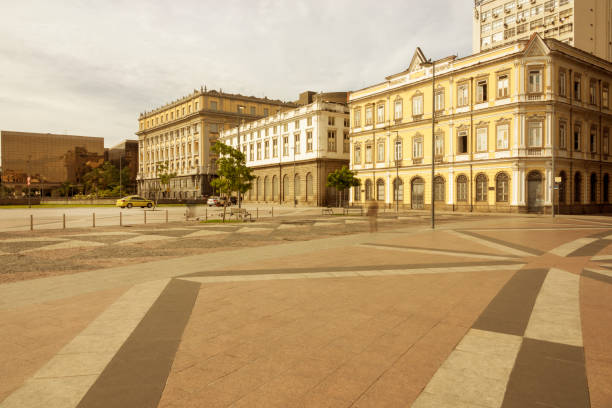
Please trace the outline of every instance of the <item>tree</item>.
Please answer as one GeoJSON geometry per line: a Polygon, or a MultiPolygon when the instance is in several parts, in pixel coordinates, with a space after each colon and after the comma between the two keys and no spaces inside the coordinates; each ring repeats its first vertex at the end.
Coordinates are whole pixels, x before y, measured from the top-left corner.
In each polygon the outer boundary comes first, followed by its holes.
{"type": "Polygon", "coordinates": [[[239,208],[241,203],[241,195],[247,192],[252,186],[252,180],[256,177],[252,175],[252,170],[246,166],[246,157],[242,152],[218,141],[212,146],[212,151],[220,155],[220,157],[217,162],[217,172],[218,178],[211,181],[211,185],[222,194],[226,194],[226,198],[224,206],[223,221],[225,221],[227,203],[231,192],[237,192],[238,198],[239,208]]]}
{"type": "Polygon", "coordinates": [[[68,197],[73,186],[72,185],[70,182],[65,181],[59,186],[57,190],[59,194],[63,197],[68,197]]]}
{"type": "Polygon", "coordinates": [[[356,187],[360,186],[360,180],[355,177],[355,172],[349,170],[346,165],[341,168],[342,169],[338,169],[327,176],[327,181],[326,183],[327,187],[334,187],[338,191],[343,191],[351,187],[356,187]]]}
{"type": "MultiPolygon", "coordinates": [[[[162,187],[169,196],[170,188],[170,183],[171,179],[176,177],[178,175],[175,173],[170,173],[168,165],[165,163],[159,163],[156,167],[158,175],[160,179],[160,183],[162,187]]],[[[158,198],[158,189],[156,189],[155,200],[155,207],[157,206],[158,198]]]]}

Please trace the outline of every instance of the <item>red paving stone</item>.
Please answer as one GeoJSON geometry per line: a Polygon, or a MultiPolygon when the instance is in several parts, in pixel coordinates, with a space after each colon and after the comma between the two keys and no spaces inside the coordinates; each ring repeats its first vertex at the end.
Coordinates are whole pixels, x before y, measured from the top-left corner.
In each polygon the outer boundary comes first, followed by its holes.
{"type": "Polygon", "coordinates": [[[159,407],[194,406],[205,401],[207,407],[224,407],[234,403],[238,407],[274,407],[293,406],[304,407],[341,406],[356,402],[364,406],[375,400],[383,406],[404,406],[414,399],[484,308],[514,272],[474,272],[448,274],[302,280],[203,284],[181,343],[159,407]]]}
{"type": "Polygon", "coordinates": [[[592,408],[608,408],[612,406],[612,323],[612,286],[611,284],[584,277],[581,280],[581,315],[587,374],[592,408]]]}
{"type": "Polygon", "coordinates": [[[480,230],[475,232],[481,235],[505,241],[510,243],[537,249],[544,251],[548,251],[570,241],[590,235],[598,230],[585,229],[583,230],[563,230],[563,232],[557,231],[526,230],[518,231],[510,230],[484,231],[480,230]]]}
{"type": "Polygon", "coordinates": [[[17,309],[0,311],[0,379],[0,401],[4,400],[9,394],[19,387],[38,370],[66,344],[85,328],[96,317],[127,290],[123,287],[64,299],[17,309]]]}

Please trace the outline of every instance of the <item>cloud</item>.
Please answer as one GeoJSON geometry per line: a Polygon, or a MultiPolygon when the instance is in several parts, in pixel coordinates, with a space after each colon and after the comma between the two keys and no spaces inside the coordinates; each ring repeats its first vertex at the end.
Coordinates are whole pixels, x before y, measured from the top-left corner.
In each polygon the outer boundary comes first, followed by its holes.
{"type": "Polygon", "coordinates": [[[387,0],[382,2],[337,0],[283,1],[279,0],[241,1],[185,0],[181,2],[143,1],[117,1],[89,2],[58,0],[52,2],[23,0],[4,4],[0,22],[0,128],[13,130],[70,133],[105,137],[107,146],[133,136],[139,113],[170,102],[205,84],[209,88],[294,101],[300,91],[354,90],[381,81],[388,75],[406,69],[416,47],[420,46],[427,56],[437,58],[456,53],[469,54],[471,46],[471,7],[460,0],[441,0],[422,5],[417,1],[387,0]]]}

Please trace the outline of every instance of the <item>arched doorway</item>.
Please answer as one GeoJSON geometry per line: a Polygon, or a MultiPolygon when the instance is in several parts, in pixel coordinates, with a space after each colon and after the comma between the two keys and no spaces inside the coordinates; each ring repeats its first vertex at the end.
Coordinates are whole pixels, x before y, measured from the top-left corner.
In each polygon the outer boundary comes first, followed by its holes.
{"type": "Polygon", "coordinates": [[[425,184],[423,179],[419,177],[416,178],[411,181],[411,209],[424,209],[424,186],[425,184]]]}
{"type": "Polygon", "coordinates": [[[376,200],[379,201],[384,202],[385,200],[385,184],[384,180],[380,179],[378,179],[376,183],[376,200]]]}
{"type": "Polygon", "coordinates": [[[367,201],[372,200],[372,181],[369,179],[367,179],[365,183],[365,200],[367,201]]]}
{"type": "Polygon", "coordinates": [[[283,193],[282,201],[287,202],[288,202],[290,198],[289,187],[289,177],[288,175],[284,175],[283,178],[283,185],[282,189],[283,193]]]}
{"type": "Polygon", "coordinates": [[[541,173],[537,171],[533,171],[528,174],[527,179],[527,196],[528,212],[541,212],[543,209],[543,205],[544,201],[543,198],[542,177],[541,173]]]}
{"type": "Polygon", "coordinates": [[[604,203],[608,203],[609,201],[609,176],[606,172],[603,177],[603,193],[602,202],[604,203]]]}
{"type": "Polygon", "coordinates": [[[397,202],[401,202],[404,201],[404,194],[403,190],[404,190],[403,182],[401,178],[395,178],[393,182],[393,189],[394,191],[393,196],[393,200],[397,202]]]}
{"type": "Polygon", "coordinates": [[[592,204],[596,204],[597,202],[597,175],[593,172],[590,177],[590,203],[592,204]]]}
{"type": "Polygon", "coordinates": [[[265,176],[264,181],[264,193],[263,197],[264,201],[269,201],[271,197],[270,198],[271,192],[271,180],[269,176],[265,176]]]}
{"type": "Polygon", "coordinates": [[[300,176],[297,174],[295,174],[294,179],[294,192],[293,194],[294,200],[298,200],[300,198],[301,192],[301,183],[300,176]]]}
{"type": "Polygon", "coordinates": [[[306,174],[306,200],[312,200],[313,198],[313,177],[311,173],[306,174]]]}
{"type": "Polygon", "coordinates": [[[574,203],[581,203],[582,201],[582,185],[581,187],[582,182],[582,178],[580,173],[576,171],[574,178],[574,203]]]}

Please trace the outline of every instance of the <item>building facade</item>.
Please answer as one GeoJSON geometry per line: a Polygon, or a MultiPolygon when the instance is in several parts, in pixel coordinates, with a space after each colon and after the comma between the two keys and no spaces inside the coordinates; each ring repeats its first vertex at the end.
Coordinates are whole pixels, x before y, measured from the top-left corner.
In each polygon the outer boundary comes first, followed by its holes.
{"type": "Polygon", "coordinates": [[[303,106],[244,124],[239,127],[220,133],[220,139],[226,144],[240,150],[245,154],[247,165],[252,168],[255,179],[252,183],[252,189],[245,194],[244,201],[249,202],[310,205],[335,205],[339,199],[338,194],[333,188],[326,187],[327,175],[343,166],[349,166],[350,147],[349,138],[350,127],[346,92],[315,94],[311,92],[301,94],[300,101],[303,106]]]}
{"type": "Polygon", "coordinates": [[[426,66],[424,54],[418,48],[407,71],[387,77],[385,81],[350,94],[349,105],[351,112],[351,168],[357,172],[362,184],[360,188],[353,188],[352,202],[362,203],[368,200],[376,200],[391,206],[416,209],[429,208],[433,200],[437,208],[460,211],[533,212],[551,211],[553,201],[562,212],[594,212],[609,209],[610,196],[609,183],[612,166],[610,159],[610,129],[612,125],[610,103],[611,63],[553,39],[542,39],[536,34],[528,41],[519,41],[463,58],[450,57],[435,61],[435,88],[432,90],[432,67],[426,66]],[[557,189],[553,189],[553,175],[561,180],[557,189]],[[435,103],[435,127],[432,132],[432,113],[435,103]],[[431,175],[432,160],[435,160],[435,176],[431,175]]]}
{"type": "Polygon", "coordinates": [[[139,194],[151,198],[159,191],[162,197],[179,199],[196,198],[212,193],[210,182],[215,172],[215,155],[211,151],[211,147],[219,136],[220,131],[234,127],[243,121],[259,119],[298,106],[293,103],[226,93],[219,91],[202,89],[178,100],[154,110],[140,115],[137,135],[139,140],[139,166],[137,179],[139,194]],[[166,165],[168,174],[177,174],[170,182],[169,191],[161,191],[158,165],[166,165]]]}
{"type": "Polygon", "coordinates": [[[110,148],[106,149],[106,155],[105,160],[110,162],[118,169],[129,169],[129,180],[126,187],[128,191],[126,193],[137,193],[137,185],[136,180],[138,173],[139,141],[135,140],[126,140],[110,148]]]}
{"type": "Polygon", "coordinates": [[[7,131],[0,131],[0,161],[1,175],[0,180],[3,186],[13,191],[19,195],[28,188],[28,176],[30,180],[29,188],[41,195],[51,195],[51,191],[65,182],[77,185],[83,182],[82,178],[91,168],[96,167],[103,163],[105,156],[104,139],[100,137],[95,137],[23,132],[7,131]]]}
{"type": "Polygon", "coordinates": [[[518,40],[528,40],[532,34],[537,33],[543,38],[554,38],[606,60],[612,61],[612,0],[475,0],[473,35],[473,52],[477,53],[487,49],[518,40]]]}

